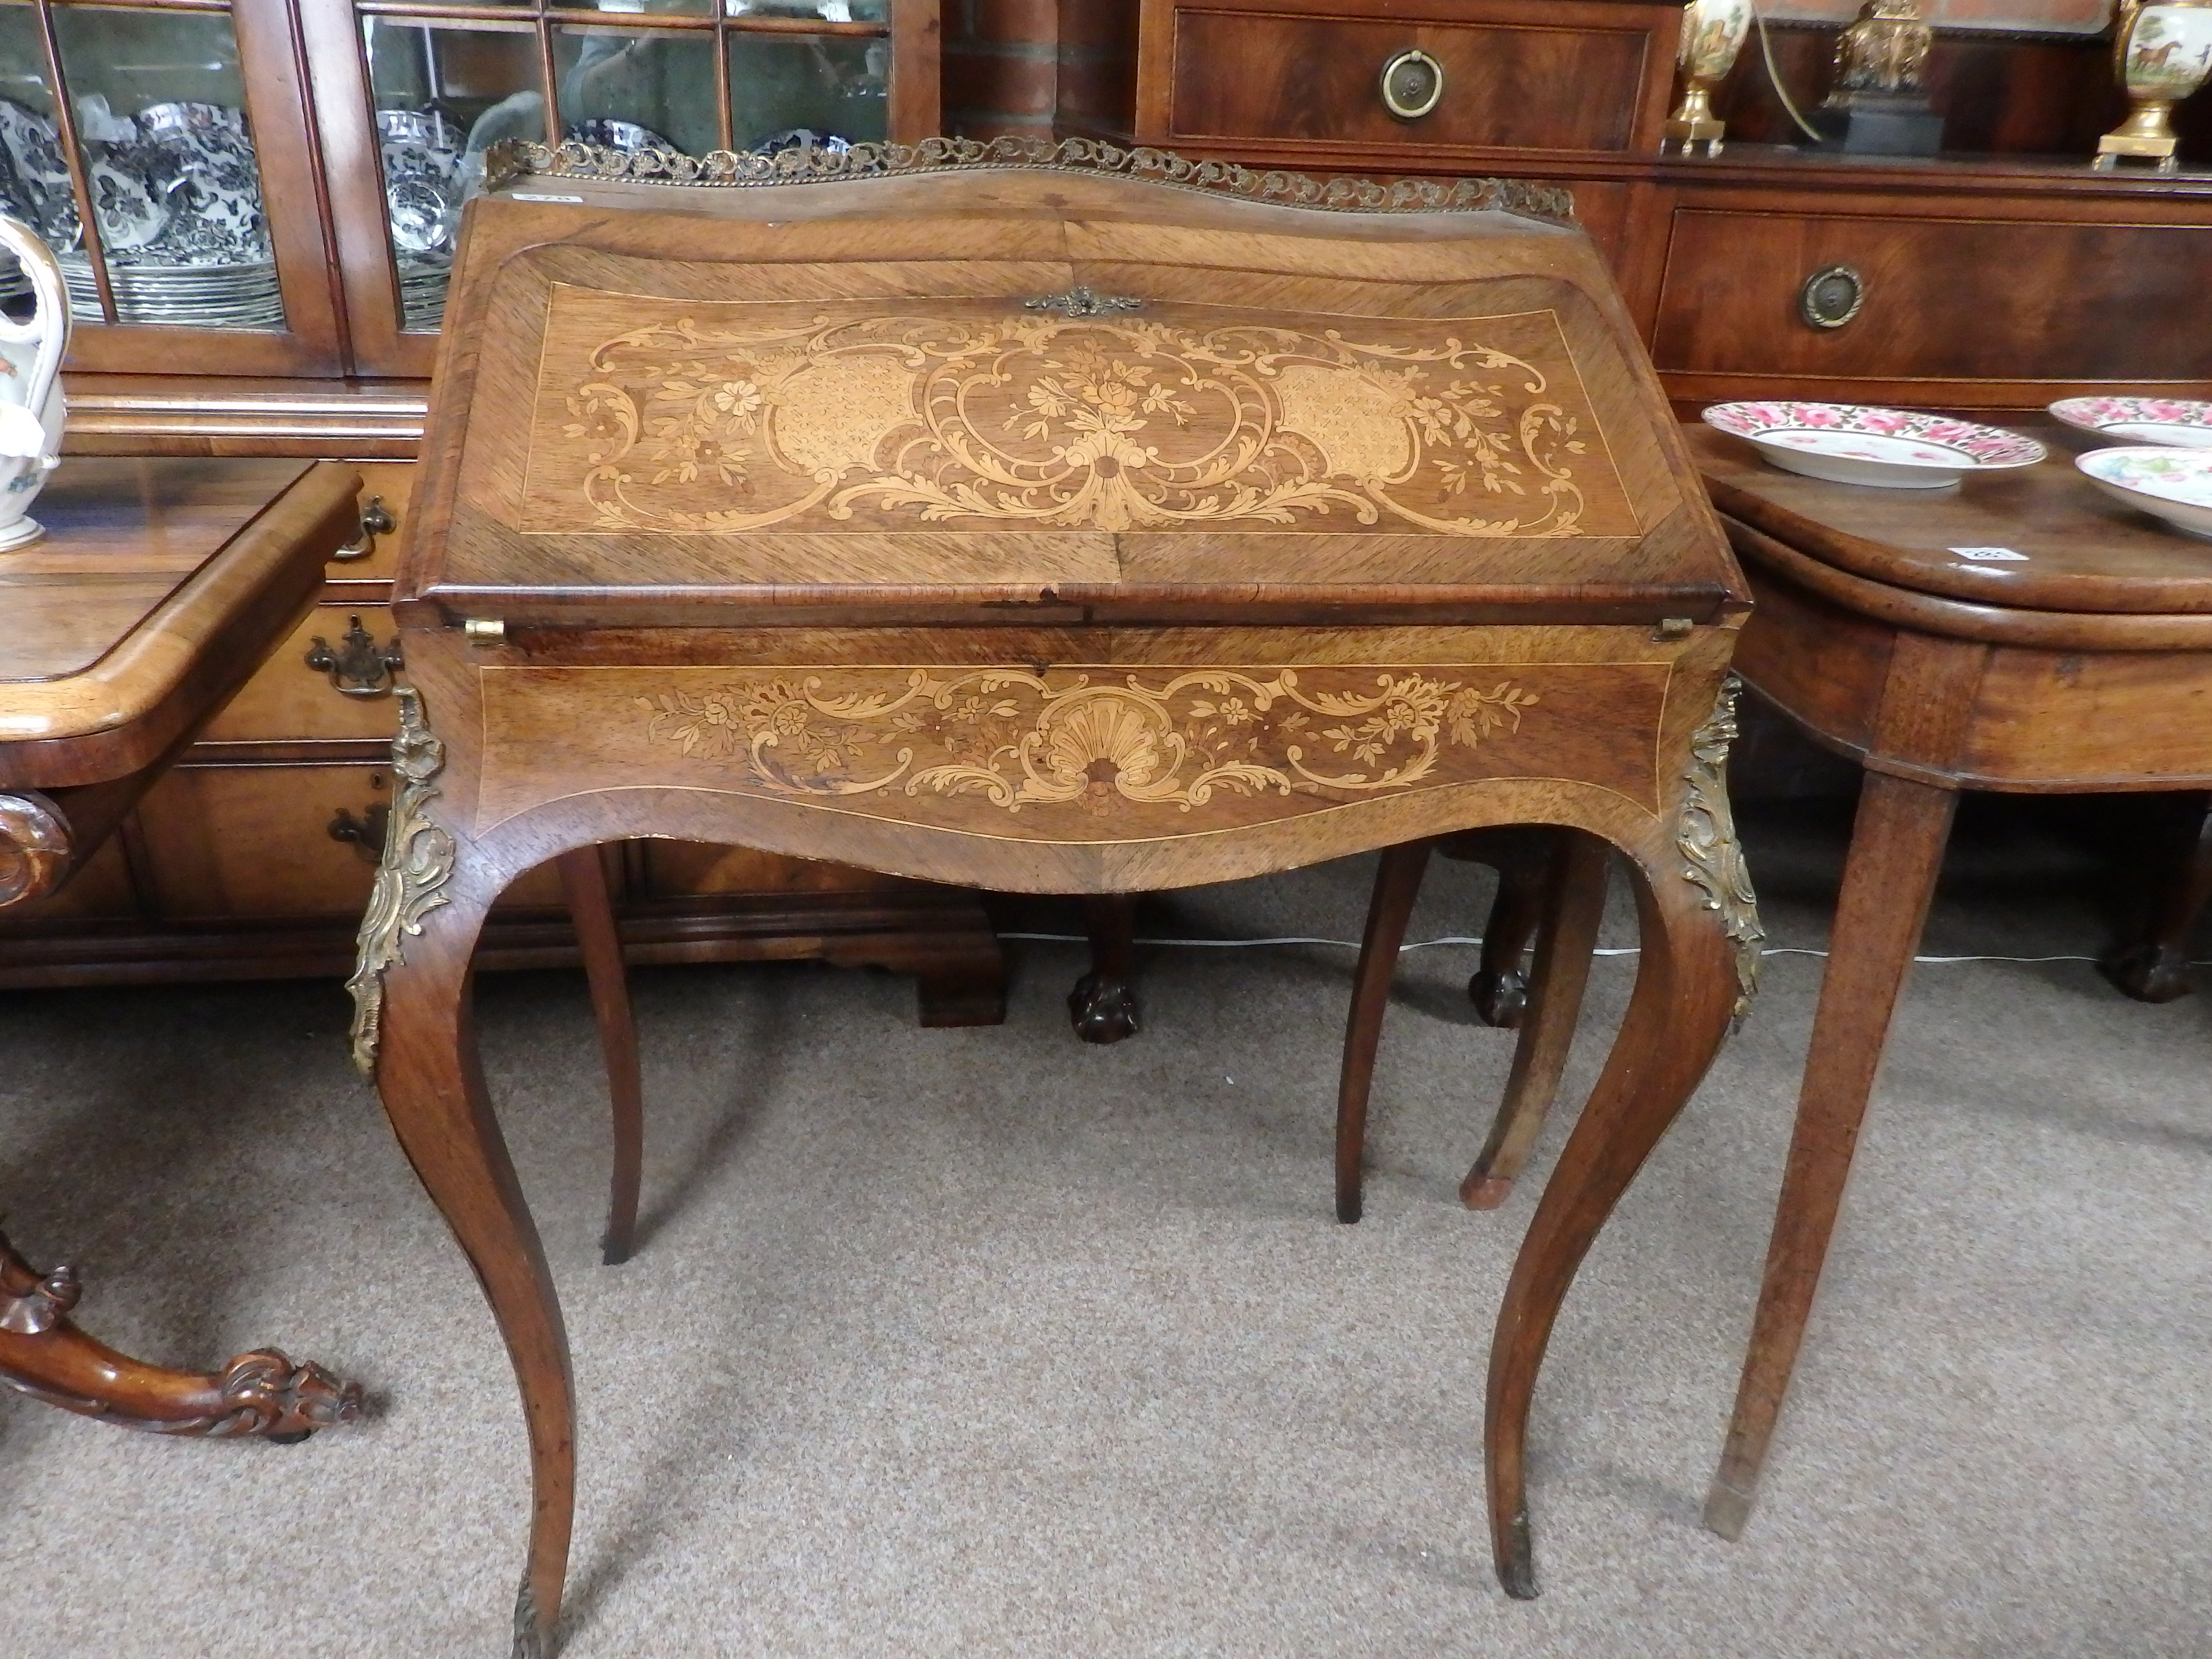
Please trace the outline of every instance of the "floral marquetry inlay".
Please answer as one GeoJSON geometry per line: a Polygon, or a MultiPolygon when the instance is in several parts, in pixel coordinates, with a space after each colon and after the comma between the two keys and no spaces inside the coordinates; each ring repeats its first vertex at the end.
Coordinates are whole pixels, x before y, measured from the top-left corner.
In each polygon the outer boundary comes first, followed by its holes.
{"type": "Polygon", "coordinates": [[[1300,319],[1295,326],[1226,307],[1148,303],[1141,313],[1060,316],[997,301],[893,301],[801,307],[617,296],[556,285],[553,289],[520,528],[534,532],[713,533],[939,526],[956,530],[1281,530],[1559,538],[1638,534],[1555,319],[1549,312],[1468,319],[1300,319]]]}
{"type": "Polygon", "coordinates": [[[1203,670],[1147,674],[1036,673],[1006,667],[963,672],[915,668],[841,675],[834,689],[821,676],[733,674],[713,690],[668,692],[635,699],[647,737],[691,757],[733,763],[769,792],[810,796],[974,794],[1014,814],[1028,805],[1072,805],[1102,815],[1130,803],[1194,810],[1222,795],[1312,793],[1346,799],[1411,786],[1431,775],[1443,745],[1474,748],[1498,732],[1516,732],[1539,696],[1505,678],[1476,684],[1410,672],[1203,670]]]}

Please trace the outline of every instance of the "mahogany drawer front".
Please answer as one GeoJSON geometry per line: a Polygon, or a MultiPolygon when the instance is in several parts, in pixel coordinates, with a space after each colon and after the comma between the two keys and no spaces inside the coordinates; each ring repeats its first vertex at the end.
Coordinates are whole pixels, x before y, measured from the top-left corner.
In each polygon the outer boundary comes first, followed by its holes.
{"type": "Polygon", "coordinates": [[[320,602],[205,729],[204,739],[222,742],[278,741],[309,738],[391,738],[397,728],[392,660],[398,651],[398,629],[387,605],[320,602]],[[310,665],[311,654],[325,665],[310,665]]]}
{"type": "Polygon", "coordinates": [[[2212,225],[2055,223],[2008,219],[1769,213],[1686,208],[1675,211],[1654,339],[1654,359],[1662,371],[1872,380],[2166,381],[2212,378],[2212,225]],[[1863,297],[1856,315],[1838,326],[1820,327],[1802,314],[1806,285],[1817,274],[1841,266],[1856,274],[1863,297]],[[2116,326],[2130,316],[2156,325],[2116,326]]]}
{"type": "MultiPolygon", "coordinates": [[[[179,766],[150,791],[137,809],[149,891],[143,896],[164,920],[357,916],[366,908],[392,791],[389,767],[365,762],[304,765],[179,766]]],[[[556,872],[548,866],[528,872],[508,890],[501,908],[565,908],[556,872]]]]}
{"type": "Polygon", "coordinates": [[[1256,140],[1340,152],[1348,147],[1405,150],[1532,149],[1553,152],[1618,154],[1655,148],[1679,22],[1679,8],[1611,3],[1502,3],[1440,4],[1405,16],[1298,15],[1294,6],[1261,11],[1229,5],[1175,8],[1164,131],[1139,136],[1163,140],[1256,140]],[[1424,52],[1441,68],[1443,86],[1431,111],[1403,119],[1386,107],[1380,86],[1385,65],[1407,51],[1424,52]]]}

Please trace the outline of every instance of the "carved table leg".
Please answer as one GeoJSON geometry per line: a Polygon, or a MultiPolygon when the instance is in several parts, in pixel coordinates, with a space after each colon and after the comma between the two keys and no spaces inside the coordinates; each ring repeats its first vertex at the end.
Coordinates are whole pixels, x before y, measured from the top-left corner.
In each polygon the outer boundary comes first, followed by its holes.
{"type": "Polygon", "coordinates": [[[65,1265],[43,1276],[29,1267],[0,1234],[0,1382],[63,1409],[131,1428],[168,1435],[225,1437],[256,1436],[283,1443],[303,1439],[318,1429],[353,1422],[360,1416],[362,1390],[312,1364],[295,1364],[278,1351],[255,1351],[234,1358],[219,1374],[187,1373],[143,1364],[100,1344],[76,1328],[69,1316],[82,1292],[74,1272],[65,1265]]]}
{"type": "Polygon", "coordinates": [[[357,999],[354,1035],[356,1062],[374,1077],[400,1145],[475,1269],[507,1349],[521,1395],[531,1450],[533,1497],[528,1556],[515,1609],[515,1659],[540,1659],[552,1651],[572,1529],[574,1484],[574,1404],[568,1340],[543,1249],[484,1086],[471,1012],[471,959],[487,912],[506,878],[483,851],[459,842],[428,814],[444,750],[423,721],[417,693],[401,686],[393,769],[400,781],[381,866],[361,933],[361,961],[349,986],[357,999]]]}
{"type": "Polygon", "coordinates": [[[1358,1223],[1363,1213],[1363,1161],[1367,1111],[1373,1071],[1389,993],[1410,917],[1434,843],[1422,840],[1388,848],[1382,855],[1356,971],[1340,1073],[1335,1149],[1336,1212],[1340,1223],[1358,1223]]]}
{"type": "Polygon", "coordinates": [[[2194,790],[2175,799],[2175,832],[2153,898],[2150,916],[2141,937],[2117,945],[2099,965],[2108,981],[2130,997],[2146,1002],[2164,1003],[2188,994],[2194,989],[2187,950],[2198,917],[2212,891],[2212,793],[2194,790]]]}
{"type": "Polygon", "coordinates": [[[641,1070],[625,966],[605,869],[599,847],[585,847],[560,855],[557,864],[583,957],[610,1085],[614,1155],[608,1216],[602,1243],[603,1263],[618,1266],[632,1254],[640,1193],[643,1133],[641,1070]]]}
{"type": "Polygon", "coordinates": [[[1520,1026],[1529,987],[1522,965],[1529,945],[1536,936],[1544,901],[1558,853],[1560,832],[1547,829],[1515,825],[1447,837],[1438,848],[1447,857],[1488,864],[1498,872],[1498,884],[1483,933],[1480,962],[1468,987],[1468,997],[1486,1024],[1507,1030],[1520,1026]]]}
{"type": "Polygon", "coordinates": [[[1087,896],[1084,902],[1093,965],[1070,992],[1067,1000],[1072,1023],[1078,1037],[1087,1042],[1109,1045],[1136,1034],[1139,1028],[1137,1003],[1132,986],[1134,898],[1126,895],[1087,896]]]}
{"type": "Polygon", "coordinates": [[[1575,1034],[1606,898],[1610,853],[1606,844],[1583,833],[1561,831],[1544,891],[1531,987],[1506,1090],[1489,1138],[1459,1190],[1463,1202],[1472,1209],[1493,1209],[1504,1203],[1536,1139],[1557,1092],[1575,1034]]]}
{"type": "Polygon", "coordinates": [[[1896,1004],[1925,921],[1957,799],[1954,793],[1870,771],[1857,810],[1757,1313],[1724,1453],[1704,1511],[1706,1527],[1729,1539],[1741,1537],[1805,1329],[1896,1004]]]}

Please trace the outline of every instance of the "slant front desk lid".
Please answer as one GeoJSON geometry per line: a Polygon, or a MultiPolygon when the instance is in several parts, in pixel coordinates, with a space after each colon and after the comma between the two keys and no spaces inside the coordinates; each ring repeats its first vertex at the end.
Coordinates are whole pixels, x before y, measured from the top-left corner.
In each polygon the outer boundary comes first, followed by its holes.
{"type": "Polygon", "coordinates": [[[417,628],[477,617],[548,624],[895,618],[1040,622],[1325,616],[1330,620],[1705,620],[1742,605],[1744,590],[1642,348],[1595,253],[1555,193],[1499,184],[1332,185],[1083,143],[933,143],[678,165],[567,147],[506,151],[494,191],[470,207],[424,449],[424,479],[397,596],[417,628]]]}

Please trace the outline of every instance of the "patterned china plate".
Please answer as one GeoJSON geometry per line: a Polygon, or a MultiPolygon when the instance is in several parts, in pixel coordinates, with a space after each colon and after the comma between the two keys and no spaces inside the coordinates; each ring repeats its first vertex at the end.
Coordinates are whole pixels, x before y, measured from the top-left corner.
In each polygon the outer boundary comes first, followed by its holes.
{"type": "Polygon", "coordinates": [[[2212,403],[2147,398],[2082,397],[2062,400],[2049,405],[2050,412],[2067,424],[2088,432],[2137,445],[2155,445],[2185,447],[2212,447],[2212,403]]]}
{"type": "Polygon", "coordinates": [[[2125,504],[2159,517],[2187,534],[2212,540],[2212,451],[2144,446],[2098,450],[2076,457],[2075,465],[2105,492],[2125,504]]]}
{"type": "Polygon", "coordinates": [[[1769,462],[1786,470],[1826,481],[1890,488],[1936,489],[1955,484],[1965,473],[2022,468],[2042,461],[2048,453],[2043,445],[2010,432],[1947,416],[1868,406],[1778,401],[1716,404],[1703,411],[1708,424],[1752,442],[1769,462]]]}

